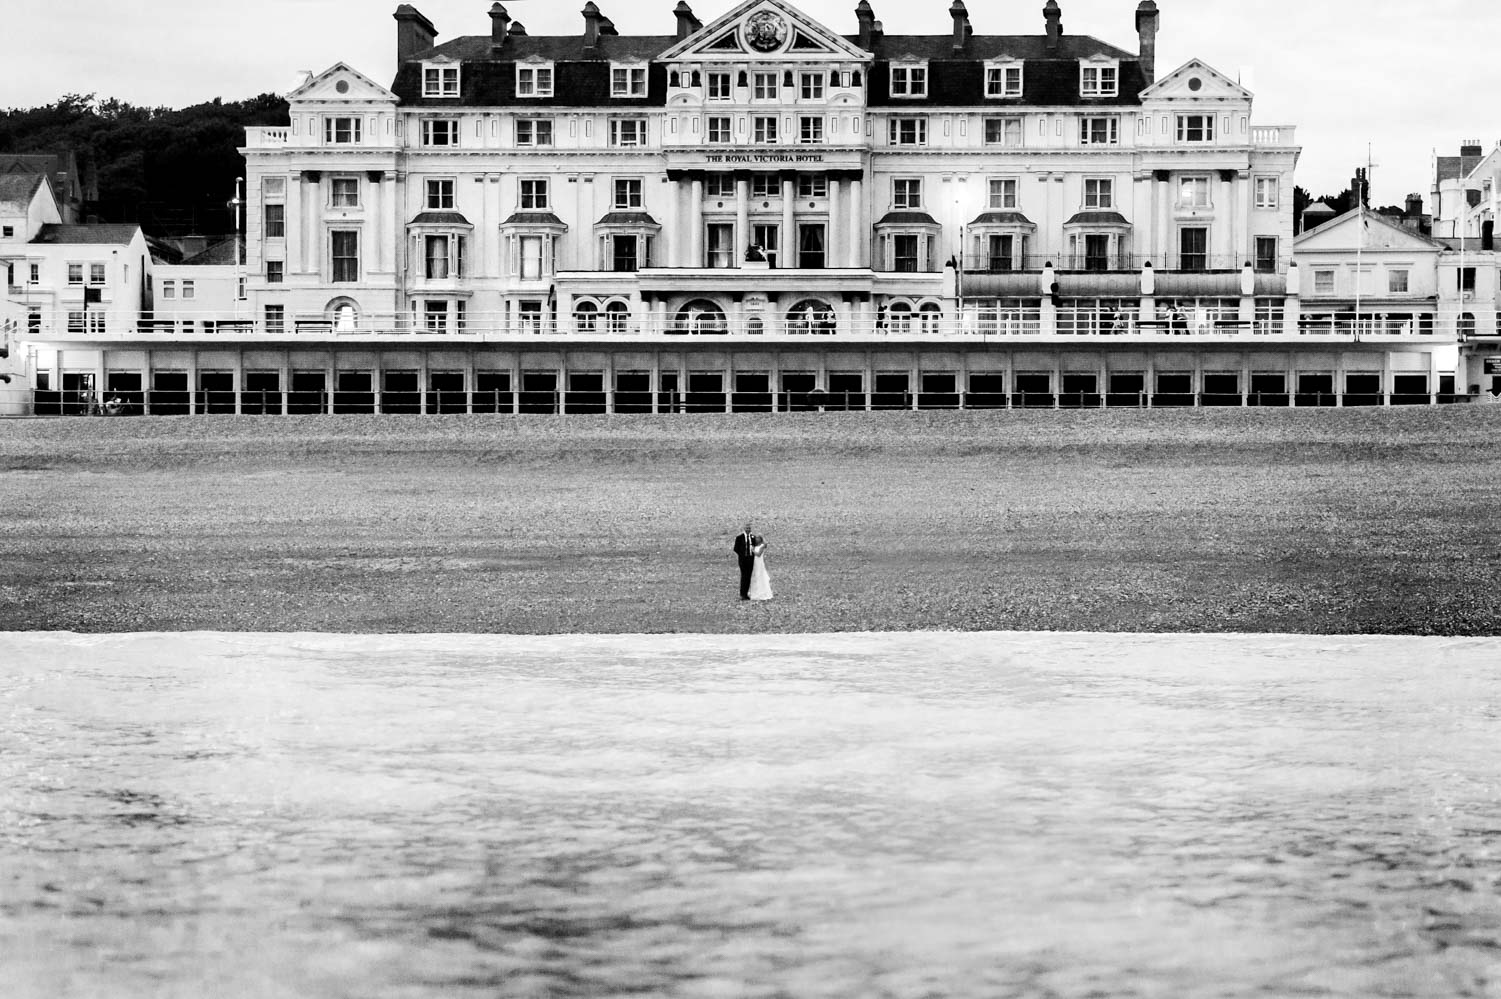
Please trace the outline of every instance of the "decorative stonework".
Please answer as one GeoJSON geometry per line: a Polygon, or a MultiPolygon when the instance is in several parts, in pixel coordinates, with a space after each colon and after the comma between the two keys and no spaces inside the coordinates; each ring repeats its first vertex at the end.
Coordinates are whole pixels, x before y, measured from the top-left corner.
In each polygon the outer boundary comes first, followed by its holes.
{"type": "Polygon", "coordinates": [[[769,10],[763,10],[751,16],[745,23],[744,34],[747,44],[757,51],[768,52],[777,50],[785,43],[788,33],[788,25],[781,15],[769,10]]]}

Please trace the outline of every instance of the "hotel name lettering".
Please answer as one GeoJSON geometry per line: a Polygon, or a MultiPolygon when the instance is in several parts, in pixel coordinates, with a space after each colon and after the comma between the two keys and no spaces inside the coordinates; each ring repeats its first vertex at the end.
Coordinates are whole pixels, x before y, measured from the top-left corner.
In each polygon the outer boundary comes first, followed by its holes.
{"type": "Polygon", "coordinates": [[[822,164],[825,158],[821,153],[796,154],[792,153],[766,153],[716,154],[712,153],[705,156],[706,163],[715,164],[822,164]]]}

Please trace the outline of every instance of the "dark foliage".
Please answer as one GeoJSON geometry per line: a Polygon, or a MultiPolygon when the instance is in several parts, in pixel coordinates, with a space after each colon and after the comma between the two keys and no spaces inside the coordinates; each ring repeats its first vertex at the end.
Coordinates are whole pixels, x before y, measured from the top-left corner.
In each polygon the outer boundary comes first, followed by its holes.
{"type": "Polygon", "coordinates": [[[74,94],[39,108],[0,110],[0,152],[19,153],[74,151],[86,176],[92,171],[98,196],[85,209],[103,222],[140,223],[148,233],[161,235],[229,231],[233,224],[226,206],[235,193],[235,179],[244,175],[244,162],[237,150],[243,143],[245,126],[275,126],[288,124],[288,104],[280,97],[269,93],[238,102],[212,101],[181,109],[137,107],[114,99],[74,94]]]}

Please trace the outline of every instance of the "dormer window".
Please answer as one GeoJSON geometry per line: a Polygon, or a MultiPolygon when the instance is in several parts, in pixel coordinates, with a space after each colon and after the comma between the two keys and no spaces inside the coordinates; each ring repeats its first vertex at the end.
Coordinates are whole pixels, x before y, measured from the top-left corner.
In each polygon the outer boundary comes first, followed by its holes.
{"type": "Polygon", "coordinates": [[[647,96],[647,69],[645,65],[611,65],[611,97],[616,98],[637,98],[647,96]]]}
{"type": "Polygon", "coordinates": [[[985,98],[1008,98],[1021,97],[1023,92],[1023,64],[1019,61],[999,61],[985,63],[985,98]]]}
{"type": "Polygon", "coordinates": [[[927,96],[927,68],[925,64],[912,63],[893,65],[890,70],[890,96],[894,98],[921,98],[927,96]]]}
{"type": "Polygon", "coordinates": [[[551,63],[519,65],[516,68],[516,96],[526,98],[544,98],[553,96],[553,67],[551,63]]]}
{"type": "Polygon", "coordinates": [[[423,65],[423,96],[434,98],[456,98],[460,96],[459,69],[458,65],[423,65]]]}
{"type": "Polygon", "coordinates": [[[1118,65],[1115,61],[1101,60],[1081,64],[1080,87],[1080,97],[1110,97],[1117,96],[1119,91],[1119,76],[1118,65]]]}

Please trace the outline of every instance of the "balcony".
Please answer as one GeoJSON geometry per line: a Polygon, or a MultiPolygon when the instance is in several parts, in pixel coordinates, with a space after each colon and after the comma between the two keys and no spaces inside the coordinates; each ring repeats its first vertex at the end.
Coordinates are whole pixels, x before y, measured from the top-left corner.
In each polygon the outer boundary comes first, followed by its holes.
{"type": "Polygon", "coordinates": [[[246,128],[246,148],[255,149],[284,147],[291,144],[291,132],[289,127],[252,126],[246,128]]]}
{"type": "Polygon", "coordinates": [[[1296,148],[1295,137],[1296,126],[1286,125],[1251,126],[1251,145],[1260,147],[1296,148]]]}

